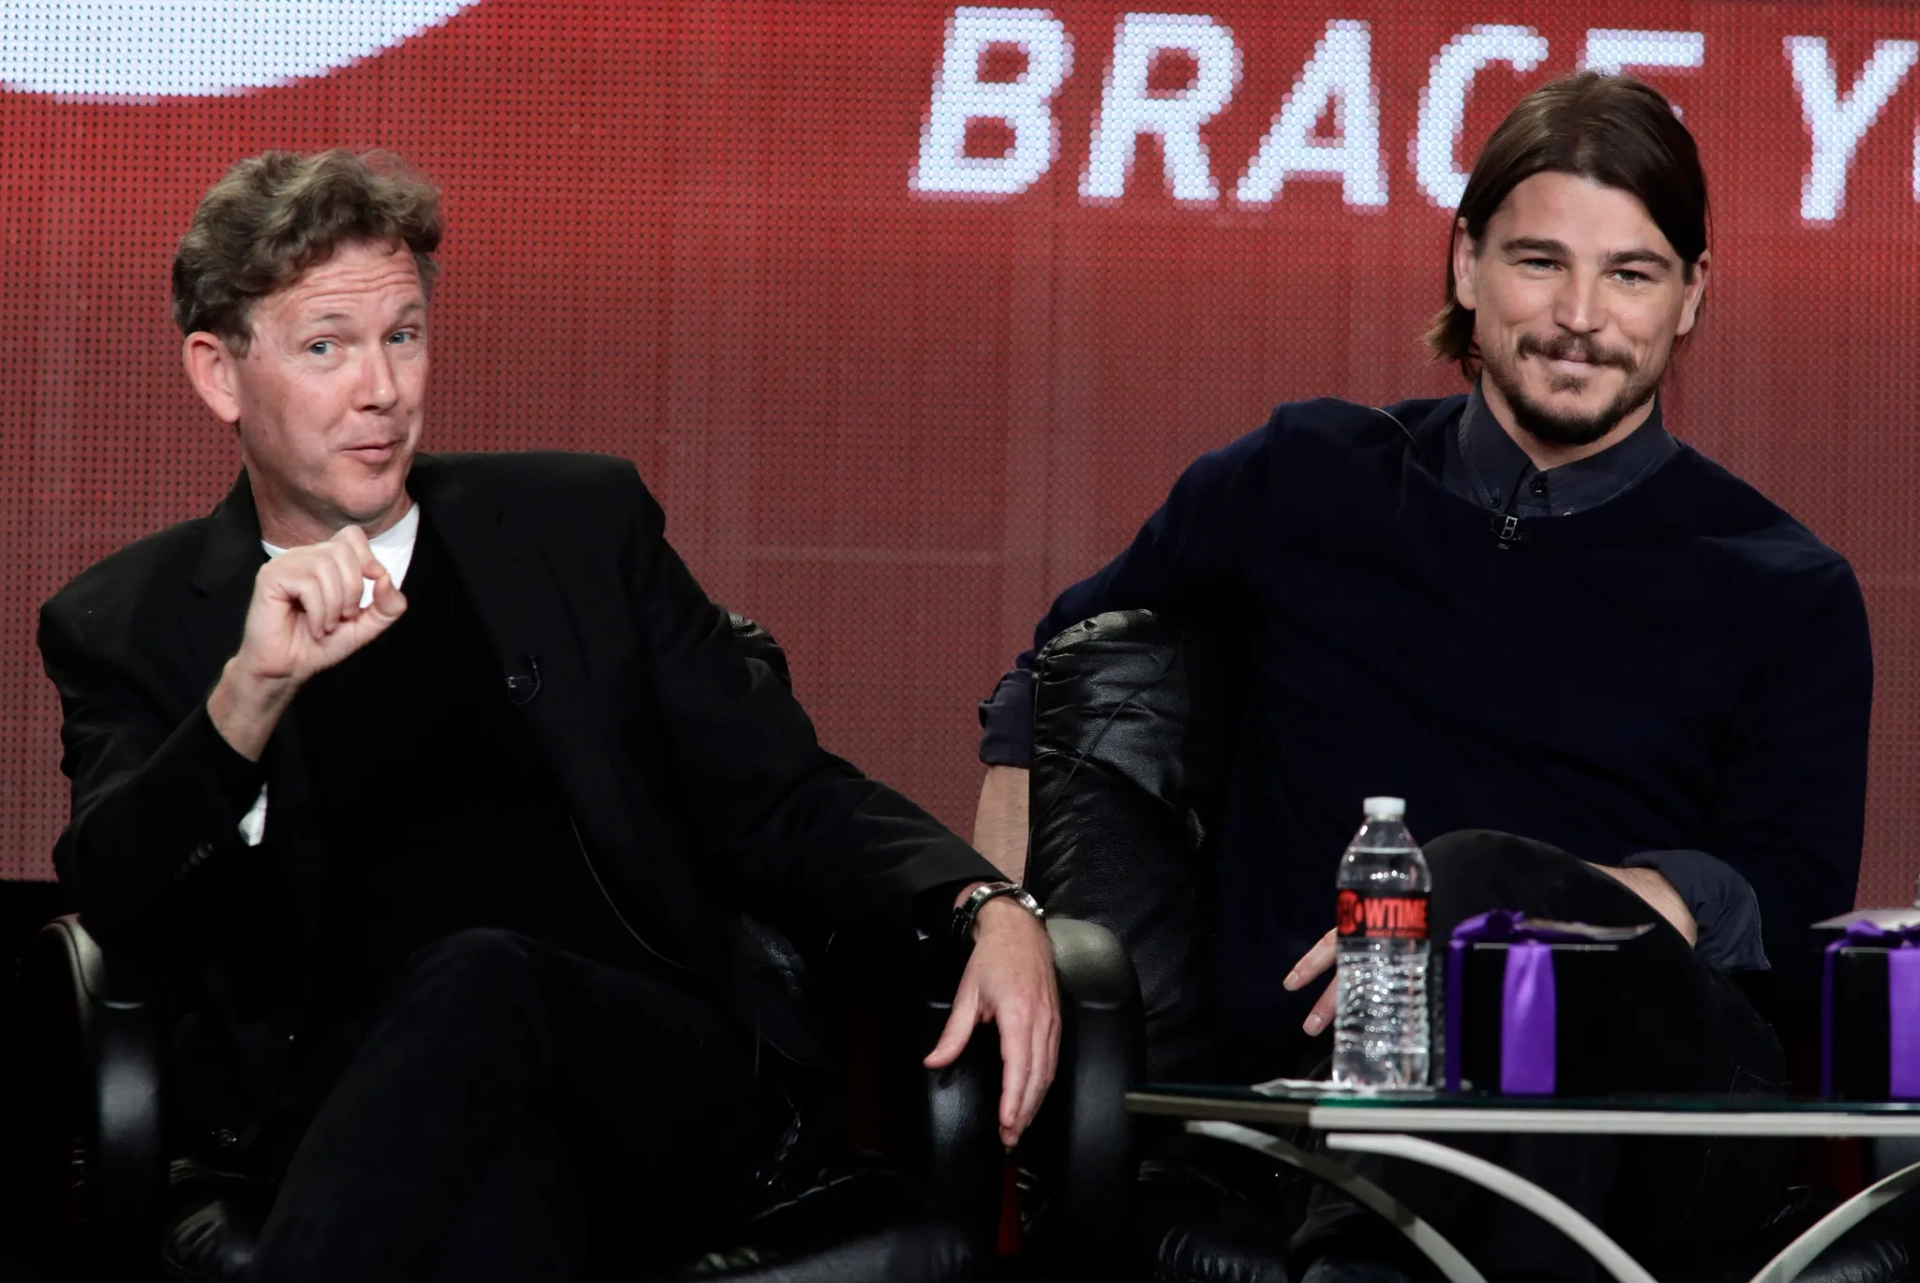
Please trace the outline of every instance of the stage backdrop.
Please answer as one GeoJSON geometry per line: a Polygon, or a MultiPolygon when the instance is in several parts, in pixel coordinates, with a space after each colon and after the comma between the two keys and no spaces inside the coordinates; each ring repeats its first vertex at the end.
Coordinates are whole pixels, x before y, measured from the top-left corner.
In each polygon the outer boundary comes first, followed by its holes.
{"type": "Polygon", "coordinates": [[[390,146],[445,185],[450,228],[435,318],[429,448],[560,447],[630,456],[669,510],[669,532],[714,596],[778,634],[826,743],[966,830],[977,785],[975,703],[1022,644],[1049,595],[1116,551],[1193,455],[1256,427],[1275,401],[1330,393],[1376,403],[1456,389],[1457,373],[1424,365],[1416,337],[1440,301],[1449,214],[1479,142],[1525,89],[1584,65],[1630,68],[1669,93],[1700,140],[1714,187],[1714,276],[1703,329],[1669,396],[1671,427],[1778,500],[1854,561],[1872,610],[1879,675],[1863,902],[1905,902],[1920,864],[1920,275],[1920,13],[1909,4],[1200,2],[1137,13],[1114,1],[1009,9],[902,2],[307,0],[187,4],[0,0],[0,535],[0,871],[43,878],[67,799],[57,768],[57,704],[32,644],[37,603],[83,567],[129,540],[212,507],[236,474],[233,440],[189,395],[168,320],[167,263],[197,195],[235,158],[271,147],[390,146]]]}

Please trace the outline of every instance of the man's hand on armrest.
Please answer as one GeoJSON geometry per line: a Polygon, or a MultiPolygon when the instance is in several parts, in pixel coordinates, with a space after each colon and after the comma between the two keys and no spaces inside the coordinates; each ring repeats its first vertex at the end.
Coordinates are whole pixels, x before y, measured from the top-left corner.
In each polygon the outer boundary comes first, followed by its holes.
{"type": "Polygon", "coordinates": [[[988,767],[977,806],[972,845],[1011,880],[1023,881],[1027,853],[1029,816],[1029,771],[1023,768],[997,765],[988,767]]]}
{"type": "Polygon", "coordinates": [[[1620,867],[1592,865],[1597,869],[1633,891],[1672,925],[1691,947],[1698,944],[1698,928],[1692,913],[1674,886],[1659,872],[1649,867],[1620,867]]]}
{"type": "MultiPolygon", "coordinates": [[[[974,927],[975,944],[957,989],[950,1017],[934,1049],[925,1058],[926,1067],[937,1069],[952,1064],[964,1050],[978,1024],[994,1023],[998,1028],[1003,1065],[1003,1087],[998,1119],[1002,1143],[1011,1149],[1037,1113],[1057,1066],[1060,1031],[1060,1007],[1050,940],[1044,926],[1021,906],[1002,898],[981,905],[974,927]]],[[[983,882],[964,887],[954,901],[957,909],[983,882]]]]}

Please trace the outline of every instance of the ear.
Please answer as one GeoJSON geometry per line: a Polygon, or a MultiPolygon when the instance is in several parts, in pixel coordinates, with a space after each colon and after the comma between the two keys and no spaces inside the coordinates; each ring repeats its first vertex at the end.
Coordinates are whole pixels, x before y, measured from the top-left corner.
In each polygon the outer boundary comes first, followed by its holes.
{"type": "Polygon", "coordinates": [[[1468,232],[1466,220],[1462,217],[1456,219],[1453,231],[1451,248],[1454,297],[1460,307],[1473,311],[1476,307],[1472,270],[1476,256],[1476,247],[1468,232]]]}
{"type": "Polygon", "coordinates": [[[1711,253],[1704,250],[1694,266],[1691,280],[1686,282],[1684,291],[1681,317],[1675,336],[1685,336],[1694,327],[1708,281],[1711,253]]]}
{"type": "Polygon", "coordinates": [[[217,418],[230,425],[238,423],[240,416],[237,364],[240,358],[230,351],[222,339],[209,331],[196,331],[185,338],[183,345],[183,363],[190,382],[196,392],[217,418]]]}

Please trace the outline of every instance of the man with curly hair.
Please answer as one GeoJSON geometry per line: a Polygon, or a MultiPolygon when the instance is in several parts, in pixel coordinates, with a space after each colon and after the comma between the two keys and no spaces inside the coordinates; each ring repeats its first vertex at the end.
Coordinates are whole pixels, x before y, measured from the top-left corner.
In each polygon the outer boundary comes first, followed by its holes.
{"type": "MultiPolygon", "coordinates": [[[[766,662],[749,656],[664,537],[664,514],[626,460],[560,453],[421,455],[440,195],[393,157],[335,152],[242,160],[202,200],[173,265],[174,304],[194,391],[236,433],[243,473],[216,512],[136,542],[85,572],[44,606],[39,645],[62,700],[73,813],[54,854],[59,874],[96,932],[160,941],[199,978],[169,1066],[179,1178],[236,1168],[278,1183],[249,1277],[261,1280],[565,1279],[621,1250],[670,1257],[729,1224],[810,1152],[836,1091],[819,1045],[742,910],[795,935],[855,927],[971,934],[973,951],[931,1066],[951,1064],[979,1022],[997,1022],[1006,1070],[1000,1130],[1009,1145],[1032,1118],[1055,1065],[1057,1005],[1048,939],[1022,893],[923,810],[819,748],[807,717],[766,662]]],[[[165,1250],[193,1259],[243,1210],[217,1202],[171,1233],[165,1250]]]]}

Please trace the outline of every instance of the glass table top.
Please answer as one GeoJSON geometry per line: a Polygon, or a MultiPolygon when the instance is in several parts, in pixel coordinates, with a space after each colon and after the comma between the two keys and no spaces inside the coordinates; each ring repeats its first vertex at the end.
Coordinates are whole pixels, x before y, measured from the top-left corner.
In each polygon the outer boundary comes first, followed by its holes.
{"type": "Polygon", "coordinates": [[[1154,1083],[1128,1092],[1124,1104],[1129,1113],[1186,1120],[1190,1128],[1220,1122],[1339,1131],[1737,1136],[1920,1136],[1920,1101],[1832,1101],[1791,1096],[1622,1094],[1600,1098],[1509,1096],[1481,1092],[1449,1093],[1438,1091],[1360,1093],[1332,1090],[1329,1084],[1265,1084],[1258,1086],[1154,1083]]]}
{"type": "Polygon", "coordinates": [[[1342,1109],[1555,1110],[1609,1110],[1736,1113],[1777,1112],[1856,1113],[1920,1117],[1920,1101],[1845,1101],[1785,1095],[1703,1095],[1623,1093],[1601,1097],[1521,1096],[1473,1091],[1450,1093],[1436,1088],[1388,1092],[1356,1092],[1291,1079],[1258,1085],[1150,1083],[1137,1088],[1128,1095],[1190,1100],[1199,1106],[1209,1102],[1290,1103],[1342,1109]]]}

